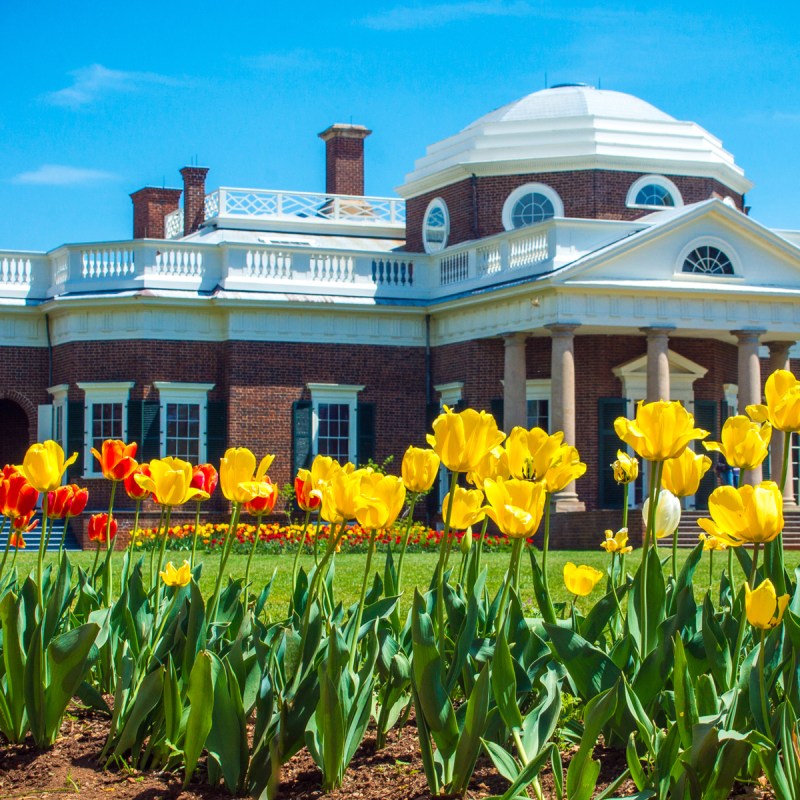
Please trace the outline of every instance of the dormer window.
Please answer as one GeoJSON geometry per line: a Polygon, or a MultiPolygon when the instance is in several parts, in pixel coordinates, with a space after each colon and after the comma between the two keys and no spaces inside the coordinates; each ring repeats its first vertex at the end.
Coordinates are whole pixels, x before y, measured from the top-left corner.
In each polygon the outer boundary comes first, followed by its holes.
{"type": "Polygon", "coordinates": [[[722,275],[735,275],[731,259],[719,248],[709,245],[703,245],[692,250],[686,257],[683,263],[682,271],[686,273],[692,273],[722,275]]]}
{"type": "Polygon", "coordinates": [[[560,217],[564,215],[563,204],[558,194],[549,187],[542,184],[527,184],[520,187],[510,194],[504,205],[502,215],[503,224],[506,230],[516,229],[539,223],[554,217],[560,217]]]}
{"type": "Polygon", "coordinates": [[[444,200],[436,197],[428,206],[423,221],[423,240],[426,253],[434,253],[446,248],[449,233],[450,225],[448,208],[444,200]]]}
{"type": "Polygon", "coordinates": [[[652,209],[670,208],[683,205],[683,199],[676,185],[671,181],[663,176],[649,175],[640,178],[633,183],[628,191],[626,205],[633,208],[652,209]]]}

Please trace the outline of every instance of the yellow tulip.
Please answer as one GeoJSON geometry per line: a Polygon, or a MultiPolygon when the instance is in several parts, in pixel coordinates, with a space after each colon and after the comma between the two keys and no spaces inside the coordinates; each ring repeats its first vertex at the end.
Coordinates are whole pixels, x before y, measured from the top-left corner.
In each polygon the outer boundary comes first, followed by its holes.
{"type": "Polygon", "coordinates": [[[767,380],[765,386],[765,395],[766,405],[751,405],[746,408],[747,414],[756,422],[770,422],[772,427],[784,432],[793,432],[800,431],[800,383],[791,372],[784,370],[776,370],[767,380]]]}
{"type": "MultiPolygon", "coordinates": [[[[314,484],[315,488],[321,489],[330,481],[334,474],[344,469],[336,460],[330,457],[321,455],[317,455],[314,459],[311,466],[311,479],[314,484]]],[[[353,465],[348,463],[349,471],[352,471],[353,465]]]]}
{"type": "Polygon", "coordinates": [[[437,476],[440,465],[440,458],[433,450],[410,446],[404,455],[401,470],[403,481],[407,490],[416,493],[427,492],[432,486],[437,476]]]}
{"type": "Polygon", "coordinates": [[[362,501],[356,511],[356,519],[363,528],[373,530],[386,528],[392,526],[402,510],[406,494],[406,488],[401,478],[394,476],[377,473],[370,473],[362,478],[360,488],[362,501]]]}
{"type": "Polygon", "coordinates": [[[507,480],[498,477],[497,481],[487,480],[484,487],[488,504],[485,512],[505,535],[511,538],[526,538],[532,536],[539,527],[547,498],[545,485],[541,482],[534,482],[512,478],[507,480]]]}
{"type": "Polygon", "coordinates": [[[586,473],[587,465],[581,461],[577,448],[563,444],[558,451],[560,455],[559,461],[545,472],[543,479],[548,493],[556,493],[562,490],[572,482],[586,473]]]}
{"type": "MultiPolygon", "coordinates": [[[[653,533],[658,539],[673,535],[679,525],[681,516],[681,508],[680,501],[668,489],[663,489],[659,492],[658,501],[656,507],[653,533]]],[[[642,514],[646,526],[649,522],[649,511],[650,505],[649,498],[644,501],[642,508],[642,514]]]]}
{"type": "Polygon", "coordinates": [[[443,464],[451,471],[467,473],[475,469],[487,452],[504,440],[505,434],[498,430],[497,423],[492,415],[484,411],[469,409],[455,413],[445,405],[445,413],[441,414],[433,423],[433,434],[427,434],[427,441],[439,456],[443,464]]]}
{"type": "Polygon", "coordinates": [[[62,477],[67,468],[76,461],[78,453],[74,453],[70,458],[65,461],[63,449],[56,441],[48,440],[43,443],[35,443],[29,447],[24,457],[20,470],[25,476],[28,482],[39,492],[48,492],[53,491],[61,485],[62,477]]]}
{"type": "Polygon", "coordinates": [[[710,495],[708,503],[711,519],[702,518],[697,521],[703,530],[733,546],[738,546],[746,542],[753,543],[764,543],[774,540],[782,531],[784,523],[781,491],[777,484],[771,481],[765,481],[756,486],[745,485],[739,488],[728,486],[719,487],[710,495]]]}
{"type": "Polygon", "coordinates": [[[530,430],[520,427],[514,427],[509,435],[505,445],[511,477],[521,480],[542,480],[547,472],[553,467],[560,462],[564,454],[561,451],[564,433],[560,432],[551,435],[541,428],[536,427],[530,430]]]}
{"type": "Polygon", "coordinates": [[[274,460],[275,455],[267,455],[261,461],[256,471],[256,457],[248,448],[229,448],[220,462],[219,479],[219,484],[225,498],[232,502],[245,503],[252,499],[252,493],[241,485],[261,481],[274,460]]]}
{"type": "Polygon", "coordinates": [[[191,568],[188,561],[184,561],[183,565],[176,569],[172,562],[168,562],[164,570],[159,573],[165,585],[173,587],[183,587],[189,584],[191,580],[191,568]]]}
{"type": "Polygon", "coordinates": [[[362,477],[370,473],[365,469],[349,471],[343,468],[338,471],[334,471],[329,482],[323,490],[321,513],[322,518],[332,524],[341,524],[346,521],[355,519],[357,511],[362,503],[361,488],[362,477]]]}
{"type": "Polygon", "coordinates": [[[780,624],[790,599],[790,594],[785,594],[778,597],[774,586],[770,580],[766,578],[755,590],[751,590],[748,582],[745,583],[745,608],[747,618],[751,625],[762,630],[771,630],[780,624]]]}
{"type": "Polygon", "coordinates": [[[467,478],[467,482],[481,489],[487,479],[496,480],[499,476],[505,479],[511,477],[508,461],[508,453],[502,446],[496,446],[489,451],[479,463],[472,472],[468,473],[467,478]]]}
{"type": "Polygon", "coordinates": [[[142,488],[154,494],[158,503],[164,506],[180,506],[192,499],[209,499],[209,493],[191,486],[193,475],[193,467],[189,462],[173,457],[168,457],[164,459],[154,459],[149,464],[150,475],[135,473],[135,481],[142,488]]]}
{"type": "Polygon", "coordinates": [[[570,593],[579,596],[587,596],[593,591],[595,587],[604,577],[604,573],[590,566],[584,565],[576,566],[573,562],[568,562],[564,565],[563,572],[564,582],[567,589],[570,593]]]}
{"type": "MultiPolygon", "coordinates": [[[[452,512],[450,512],[450,528],[457,530],[465,530],[471,526],[483,520],[485,513],[483,505],[483,492],[479,490],[469,490],[456,486],[453,491],[454,496],[452,512]]],[[[445,497],[442,504],[442,519],[446,522],[448,518],[448,509],[450,502],[450,492],[445,497]]]]}
{"type": "Polygon", "coordinates": [[[759,423],[752,421],[745,415],[736,415],[727,418],[723,426],[721,434],[721,442],[704,442],[704,447],[709,451],[721,453],[730,466],[742,469],[753,469],[762,463],[768,454],[772,429],[770,422],[759,423]]]}
{"type": "Polygon", "coordinates": [[[716,536],[703,531],[697,536],[703,543],[703,551],[722,551],[727,550],[729,545],[724,541],[716,536]]]}
{"type": "Polygon", "coordinates": [[[711,460],[707,455],[695,453],[687,447],[680,456],[664,461],[662,477],[662,486],[676,496],[681,497],[691,496],[697,493],[700,482],[702,478],[711,466],[711,460]]]}
{"type": "Polygon", "coordinates": [[[611,465],[613,470],[615,481],[620,484],[627,484],[635,481],[639,473],[639,461],[634,457],[619,449],[617,455],[617,460],[611,465]]]}
{"type": "Polygon", "coordinates": [[[605,530],[605,539],[600,546],[609,553],[625,554],[632,551],[632,547],[627,544],[628,540],[628,528],[622,528],[615,534],[610,530],[605,530]]]}
{"type": "Polygon", "coordinates": [[[658,401],[647,403],[641,401],[638,405],[634,421],[620,416],[614,422],[616,434],[641,457],[651,461],[663,461],[679,456],[692,440],[704,438],[709,435],[708,431],[696,428],[694,418],[678,401],[658,401]]]}

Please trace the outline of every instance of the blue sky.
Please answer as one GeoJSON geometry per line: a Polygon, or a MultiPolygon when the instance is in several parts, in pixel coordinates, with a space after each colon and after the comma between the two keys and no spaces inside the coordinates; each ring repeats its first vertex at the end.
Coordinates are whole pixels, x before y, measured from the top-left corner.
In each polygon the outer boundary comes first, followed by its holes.
{"type": "Polygon", "coordinates": [[[363,123],[375,131],[367,141],[366,192],[390,195],[428,144],[451,134],[488,111],[545,86],[545,73],[549,83],[581,81],[637,95],[678,118],[694,120],[720,138],[757,187],[747,196],[755,218],[773,227],[800,229],[800,158],[800,59],[797,5],[679,2],[664,4],[539,3],[534,0],[471,0],[467,2],[375,2],[367,4],[247,2],[212,4],[140,0],[136,3],[54,2],[22,3],[0,0],[6,82],[0,112],[0,249],[51,249],[62,243],[122,239],[131,236],[131,192],[145,185],[180,186],[179,168],[195,159],[211,168],[207,187],[226,185],[315,191],[324,189],[324,145],[315,135],[333,122],[363,123]]]}

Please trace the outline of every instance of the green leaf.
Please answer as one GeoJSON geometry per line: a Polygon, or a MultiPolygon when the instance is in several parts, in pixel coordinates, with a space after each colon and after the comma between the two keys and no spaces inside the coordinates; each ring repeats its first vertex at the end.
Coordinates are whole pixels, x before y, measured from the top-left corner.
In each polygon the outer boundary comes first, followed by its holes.
{"type": "Polygon", "coordinates": [[[557,619],[550,595],[545,583],[544,576],[536,557],[536,552],[533,547],[529,547],[528,550],[531,563],[533,588],[534,592],[541,615],[545,622],[551,625],[556,625],[557,619]]]}
{"type": "Polygon", "coordinates": [[[26,657],[24,644],[22,638],[22,626],[21,599],[9,591],[0,602],[0,627],[3,633],[3,646],[2,653],[5,669],[6,691],[10,732],[8,738],[19,742],[24,736],[27,725],[24,683],[26,657]]]}
{"type": "Polygon", "coordinates": [[[580,626],[580,634],[591,643],[596,643],[611,619],[617,612],[617,603],[621,603],[625,595],[632,586],[632,582],[627,582],[616,589],[616,598],[613,590],[600,599],[592,608],[580,626]]]}
{"type": "Polygon", "coordinates": [[[189,704],[184,747],[185,777],[183,786],[187,786],[193,774],[211,728],[213,705],[209,698],[213,698],[212,657],[210,653],[203,651],[197,656],[189,678],[187,697],[189,704]]]}
{"type": "Polygon", "coordinates": [[[505,630],[503,628],[497,638],[494,654],[491,663],[491,682],[492,692],[500,714],[506,725],[512,729],[521,729],[523,721],[517,702],[517,685],[511,653],[506,638],[505,630]]]}
{"type": "Polygon", "coordinates": [[[474,770],[481,746],[481,736],[485,730],[490,695],[489,664],[482,669],[469,696],[465,717],[454,756],[454,769],[452,785],[452,790],[459,795],[465,793],[474,770]]]}
{"type": "Polygon", "coordinates": [[[694,689],[689,676],[684,648],[681,638],[676,634],[674,641],[675,664],[673,678],[676,714],[676,723],[680,732],[681,743],[684,748],[691,747],[693,726],[698,722],[698,712],[694,689]]]}
{"type": "Polygon", "coordinates": [[[520,768],[513,756],[508,751],[498,744],[494,742],[481,739],[482,743],[487,753],[490,757],[497,771],[507,780],[512,783],[519,777],[520,768]]]}
{"type": "Polygon", "coordinates": [[[722,691],[726,691],[733,686],[733,664],[728,642],[716,618],[714,609],[710,598],[707,594],[703,604],[702,627],[702,635],[710,670],[716,684],[722,691]]]}

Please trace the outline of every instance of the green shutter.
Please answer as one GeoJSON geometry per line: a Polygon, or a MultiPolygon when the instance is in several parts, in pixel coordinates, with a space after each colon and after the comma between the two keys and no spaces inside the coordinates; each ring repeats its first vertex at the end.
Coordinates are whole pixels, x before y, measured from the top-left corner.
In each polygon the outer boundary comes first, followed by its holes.
{"type": "Polygon", "coordinates": [[[140,443],[141,461],[147,461],[161,457],[160,438],[160,403],[155,401],[142,401],[142,429],[140,443]]]}
{"type": "Polygon", "coordinates": [[[309,467],[312,459],[312,403],[306,399],[292,403],[292,446],[293,476],[300,469],[309,467]]]}
{"type": "Polygon", "coordinates": [[[376,457],[376,408],[374,403],[359,403],[357,407],[357,464],[363,466],[376,457]]]}
{"type": "Polygon", "coordinates": [[[74,453],[78,454],[77,460],[67,469],[67,480],[73,482],[82,478],[84,473],[85,418],[85,409],[84,402],[68,402],[67,407],[67,458],[74,453]]]}
{"type": "Polygon", "coordinates": [[[503,430],[504,422],[504,398],[492,398],[490,406],[491,412],[495,419],[500,430],[503,430]]]}
{"type": "MultiPolygon", "coordinates": [[[[695,425],[699,428],[709,431],[708,441],[717,440],[717,401],[696,400],[694,406],[695,425]]],[[[701,480],[698,490],[695,496],[695,508],[707,508],[708,498],[716,487],[716,470],[712,467],[706,473],[701,480]]],[[[697,442],[694,446],[695,453],[704,453],[705,451],[701,443],[697,442]]]]}
{"type": "Polygon", "coordinates": [[[625,398],[600,398],[598,402],[598,474],[599,504],[602,509],[615,509],[622,508],[623,500],[623,487],[614,480],[613,471],[610,466],[616,459],[616,452],[624,446],[614,430],[614,420],[620,416],[625,416],[627,409],[627,404],[625,398]]]}
{"type": "Polygon", "coordinates": [[[227,418],[228,410],[227,403],[223,401],[208,401],[207,406],[207,413],[206,430],[207,440],[206,457],[208,462],[212,464],[218,469],[220,461],[227,448],[227,418]]]}

